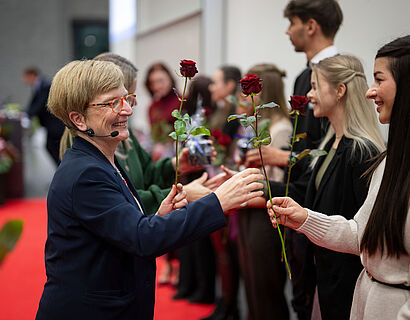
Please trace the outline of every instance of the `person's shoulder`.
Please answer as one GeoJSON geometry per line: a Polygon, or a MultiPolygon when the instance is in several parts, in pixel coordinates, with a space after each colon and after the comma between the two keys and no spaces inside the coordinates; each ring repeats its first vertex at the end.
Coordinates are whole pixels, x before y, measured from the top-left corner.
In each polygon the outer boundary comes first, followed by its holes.
{"type": "Polygon", "coordinates": [[[48,78],[44,77],[40,77],[40,87],[43,88],[50,88],[51,86],[51,82],[48,78]]]}

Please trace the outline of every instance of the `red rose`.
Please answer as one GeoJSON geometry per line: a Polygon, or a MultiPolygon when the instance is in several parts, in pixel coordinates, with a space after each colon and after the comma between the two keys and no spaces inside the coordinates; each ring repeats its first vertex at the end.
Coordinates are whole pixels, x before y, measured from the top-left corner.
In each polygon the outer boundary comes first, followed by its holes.
{"type": "Polygon", "coordinates": [[[209,116],[212,112],[212,109],[208,107],[204,107],[205,116],[209,116]]]}
{"type": "Polygon", "coordinates": [[[220,135],[218,139],[218,143],[223,146],[228,146],[230,144],[231,140],[230,136],[226,134],[221,134],[223,135],[220,135]]]}
{"type": "Polygon", "coordinates": [[[300,111],[298,112],[302,115],[305,115],[305,105],[308,103],[309,99],[305,96],[293,95],[292,97],[291,95],[291,100],[289,102],[291,106],[292,111],[300,111]]]}
{"type": "Polygon", "coordinates": [[[242,91],[244,95],[256,94],[260,92],[262,89],[261,79],[257,76],[254,74],[246,74],[244,78],[240,80],[242,91]]]}
{"type": "Polygon", "coordinates": [[[216,139],[217,139],[222,135],[222,131],[219,129],[214,129],[213,131],[212,129],[211,135],[216,139]]]}
{"type": "Polygon", "coordinates": [[[191,60],[181,60],[180,65],[180,72],[182,76],[191,78],[195,76],[196,73],[198,73],[198,71],[196,67],[196,62],[191,60]]]}

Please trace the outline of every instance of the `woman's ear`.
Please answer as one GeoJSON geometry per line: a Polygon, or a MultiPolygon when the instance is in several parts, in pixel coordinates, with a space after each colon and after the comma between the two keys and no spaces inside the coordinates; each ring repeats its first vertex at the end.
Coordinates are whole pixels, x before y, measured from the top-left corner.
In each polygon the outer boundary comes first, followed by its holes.
{"type": "Polygon", "coordinates": [[[87,130],[87,126],[85,120],[85,116],[79,112],[73,111],[71,113],[70,111],[69,117],[71,121],[77,129],[81,130],[82,131],[87,130]]]}
{"type": "Polygon", "coordinates": [[[338,85],[336,89],[337,100],[339,101],[344,98],[347,89],[345,84],[341,83],[343,84],[338,85]]]}

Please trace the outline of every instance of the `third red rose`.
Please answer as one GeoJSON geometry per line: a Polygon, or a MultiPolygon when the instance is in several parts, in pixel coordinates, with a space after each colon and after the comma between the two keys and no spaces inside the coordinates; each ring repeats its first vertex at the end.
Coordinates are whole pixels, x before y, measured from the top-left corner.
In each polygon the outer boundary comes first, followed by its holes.
{"type": "Polygon", "coordinates": [[[197,72],[198,74],[198,71],[196,67],[196,62],[191,60],[181,60],[180,65],[180,72],[182,76],[190,78],[194,77],[197,72]]]}
{"type": "Polygon", "coordinates": [[[291,106],[291,109],[295,111],[299,111],[300,114],[303,115],[305,114],[305,105],[308,103],[309,99],[305,96],[293,95],[292,97],[291,95],[291,99],[289,102],[291,106]]]}
{"type": "Polygon", "coordinates": [[[262,80],[257,75],[253,74],[246,74],[244,78],[240,80],[241,87],[242,91],[243,94],[249,96],[247,95],[255,94],[259,93],[262,89],[262,83],[261,85],[262,80]]]}

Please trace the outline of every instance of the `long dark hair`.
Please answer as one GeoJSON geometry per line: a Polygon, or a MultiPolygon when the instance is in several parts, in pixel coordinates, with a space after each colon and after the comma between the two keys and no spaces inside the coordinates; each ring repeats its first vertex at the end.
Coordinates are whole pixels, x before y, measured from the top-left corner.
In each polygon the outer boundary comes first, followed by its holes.
{"type": "Polygon", "coordinates": [[[361,251],[365,250],[372,256],[379,249],[382,255],[385,248],[388,256],[399,258],[401,254],[408,254],[404,245],[405,225],[408,213],[410,193],[410,131],[408,127],[410,123],[410,92],[408,87],[410,82],[410,35],[395,40],[382,47],[377,53],[376,58],[388,57],[388,65],[397,87],[391,115],[387,148],[386,152],[381,155],[379,162],[385,157],[386,163],[384,172],[379,191],[362,238],[360,247],[361,251]]]}
{"type": "Polygon", "coordinates": [[[216,105],[211,98],[211,94],[209,90],[209,85],[213,82],[210,78],[205,76],[197,75],[191,83],[189,90],[187,99],[184,107],[190,116],[196,112],[197,107],[198,99],[202,99],[202,107],[207,108],[212,112],[216,109],[216,105]]]}

